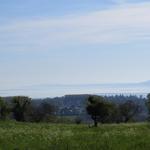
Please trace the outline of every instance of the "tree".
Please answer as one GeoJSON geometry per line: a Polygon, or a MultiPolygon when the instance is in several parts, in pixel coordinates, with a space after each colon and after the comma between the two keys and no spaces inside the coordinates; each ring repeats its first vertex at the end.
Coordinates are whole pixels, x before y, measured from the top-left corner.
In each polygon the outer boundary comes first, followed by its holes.
{"type": "Polygon", "coordinates": [[[128,101],[124,102],[126,103],[120,104],[119,108],[120,110],[120,114],[123,122],[125,122],[125,123],[134,118],[141,110],[140,106],[133,101],[129,100],[128,101]]]}
{"type": "Polygon", "coordinates": [[[147,96],[146,107],[147,105],[148,113],[148,119],[150,122],[150,92],[147,96]]]}
{"type": "Polygon", "coordinates": [[[14,118],[18,121],[25,121],[25,114],[27,111],[31,103],[31,99],[27,97],[23,96],[15,96],[12,101],[13,107],[12,112],[13,110],[14,118]]]}
{"type": "Polygon", "coordinates": [[[55,110],[55,107],[49,103],[47,102],[43,102],[38,106],[32,105],[31,110],[30,116],[30,120],[34,122],[42,122],[40,121],[44,122],[43,121],[47,122],[51,121],[52,117],[53,118],[55,110]]]}
{"type": "Polygon", "coordinates": [[[5,120],[10,111],[10,109],[8,105],[3,99],[4,98],[0,97],[0,119],[5,120]]]}
{"type": "Polygon", "coordinates": [[[86,109],[88,113],[91,117],[94,122],[94,126],[96,127],[98,126],[98,122],[104,123],[107,119],[108,121],[109,116],[112,114],[112,110],[113,106],[112,103],[106,101],[103,97],[99,96],[90,96],[88,99],[88,101],[86,109]]]}

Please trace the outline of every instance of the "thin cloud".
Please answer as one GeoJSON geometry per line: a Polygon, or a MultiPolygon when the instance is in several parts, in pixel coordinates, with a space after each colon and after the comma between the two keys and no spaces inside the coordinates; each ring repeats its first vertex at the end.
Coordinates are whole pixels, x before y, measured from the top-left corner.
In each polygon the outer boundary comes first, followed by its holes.
{"type": "Polygon", "coordinates": [[[96,45],[105,44],[121,44],[135,42],[146,41],[150,41],[150,3],[144,3],[142,4],[123,5],[104,10],[94,12],[90,12],[87,14],[77,16],[73,15],[58,18],[54,19],[49,18],[37,20],[30,20],[12,23],[4,26],[0,25],[0,43],[1,49],[6,50],[28,50],[49,49],[55,47],[60,47],[68,45],[81,45],[98,44],[96,45]]]}

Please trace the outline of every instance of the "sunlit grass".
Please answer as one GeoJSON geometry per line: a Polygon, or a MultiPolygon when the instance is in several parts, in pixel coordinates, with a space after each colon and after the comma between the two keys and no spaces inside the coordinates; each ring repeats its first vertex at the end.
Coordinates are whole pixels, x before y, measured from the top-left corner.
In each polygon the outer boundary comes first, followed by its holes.
{"type": "Polygon", "coordinates": [[[42,123],[38,124],[34,123],[28,123],[6,122],[0,122],[0,150],[57,150],[68,150],[66,149],[73,150],[150,150],[150,126],[148,123],[126,124],[114,125],[116,124],[108,125],[101,125],[97,128],[90,128],[86,125],[50,124],[42,123]]]}

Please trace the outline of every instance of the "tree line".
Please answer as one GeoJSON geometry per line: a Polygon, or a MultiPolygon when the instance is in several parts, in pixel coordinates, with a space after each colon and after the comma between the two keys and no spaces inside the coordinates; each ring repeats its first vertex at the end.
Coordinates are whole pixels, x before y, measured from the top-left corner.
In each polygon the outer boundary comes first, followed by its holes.
{"type": "MultiPolygon", "coordinates": [[[[136,120],[136,116],[142,112],[142,108],[141,108],[140,104],[132,100],[128,100],[121,103],[108,100],[108,97],[104,96],[105,97],[99,96],[88,96],[87,100],[86,101],[85,109],[87,113],[91,118],[93,120],[95,128],[97,125],[98,127],[98,123],[119,123],[124,122],[124,123],[128,122],[132,122],[136,120]]],[[[27,122],[53,122],[58,117],[56,112],[58,108],[51,103],[49,102],[43,101],[40,103],[36,104],[31,98],[23,96],[14,96],[9,102],[0,97],[0,119],[2,120],[11,119],[15,119],[16,121],[27,122]]],[[[145,105],[146,103],[147,110],[149,115],[148,119],[150,120],[150,94],[148,94],[147,99],[145,105]]],[[[81,120],[79,115],[76,119],[75,117],[75,122],[79,124],[83,120],[81,120]]],[[[61,123],[64,120],[60,120],[61,123]]]]}
{"type": "Polygon", "coordinates": [[[8,102],[6,101],[1,97],[0,98],[0,119],[2,120],[11,119],[15,119],[17,121],[26,122],[24,121],[31,122],[35,122],[48,121],[54,114],[54,109],[56,109],[52,105],[48,103],[43,101],[41,104],[37,105],[33,104],[31,98],[23,96],[16,96],[12,98],[12,100],[8,102]]]}
{"type": "Polygon", "coordinates": [[[96,96],[90,96],[88,99],[88,101],[86,109],[88,113],[91,117],[91,118],[94,122],[94,126],[97,127],[98,123],[98,122],[103,123],[119,123],[123,122],[126,123],[130,121],[134,121],[134,117],[142,111],[142,109],[139,104],[134,102],[134,101],[129,100],[124,102],[125,103],[115,103],[107,100],[106,97],[96,96]]]}

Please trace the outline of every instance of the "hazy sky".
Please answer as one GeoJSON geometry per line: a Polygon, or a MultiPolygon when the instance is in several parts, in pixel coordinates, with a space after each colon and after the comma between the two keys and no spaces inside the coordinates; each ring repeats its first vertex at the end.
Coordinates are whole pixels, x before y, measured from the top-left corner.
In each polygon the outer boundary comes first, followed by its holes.
{"type": "Polygon", "coordinates": [[[61,1],[51,0],[0,0],[0,89],[27,85],[42,84],[71,84],[121,82],[138,82],[150,79],[150,4],[149,0],[76,0],[59,0],[61,1]]]}

